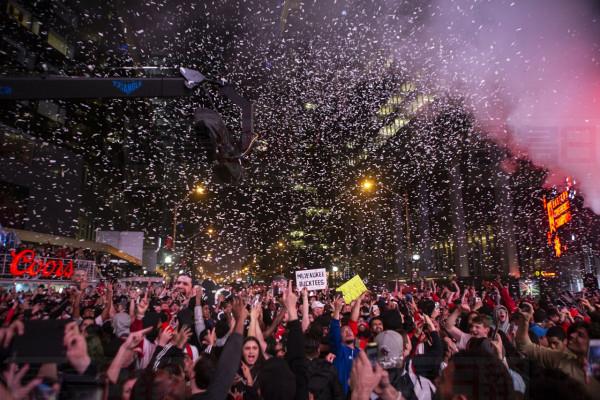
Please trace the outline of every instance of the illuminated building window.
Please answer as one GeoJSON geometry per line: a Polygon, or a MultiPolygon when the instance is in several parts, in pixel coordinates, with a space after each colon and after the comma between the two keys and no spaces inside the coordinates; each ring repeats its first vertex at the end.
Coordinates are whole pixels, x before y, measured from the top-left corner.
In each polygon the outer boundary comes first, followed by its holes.
{"type": "Polygon", "coordinates": [[[379,132],[379,135],[385,138],[388,138],[396,134],[400,128],[404,127],[409,121],[406,119],[401,117],[397,117],[392,123],[381,128],[379,132]]]}
{"type": "Polygon", "coordinates": [[[386,105],[381,106],[377,113],[378,116],[383,117],[387,116],[394,112],[394,106],[389,104],[384,104],[386,105]]]}
{"type": "Polygon", "coordinates": [[[414,83],[410,82],[406,82],[402,84],[401,89],[402,92],[409,92],[414,91],[416,87],[415,87],[414,83]]]}
{"type": "Polygon", "coordinates": [[[400,95],[395,95],[391,97],[390,97],[389,101],[388,99],[387,105],[393,106],[397,106],[401,105],[404,99],[404,97],[400,95]]]}
{"type": "Polygon", "coordinates": [[[40,28],[40,24],[41,25],[39,21],[35,20],[32,24],[31,26],[31,30],[34,34],[39,35],[40,28]]]}
{"type": "Polygon", "coordinates": [[[65,56],[65,57],[70,58],[73,56],[74,52],[73,48],[59,35],[53,31],[49,31],[47,40],[48,44],[65,56]]]}

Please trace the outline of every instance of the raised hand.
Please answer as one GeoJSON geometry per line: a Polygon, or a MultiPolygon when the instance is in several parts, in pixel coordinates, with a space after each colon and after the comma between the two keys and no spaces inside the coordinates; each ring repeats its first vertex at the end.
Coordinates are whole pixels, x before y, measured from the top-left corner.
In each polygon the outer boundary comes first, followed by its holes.
{"type": "Polygon", "coordinates": [[[6,399],[23,400],[28,398],[31,391],[43,381],[39,378],[35,378],[25,385],[22,385],[22,380],[29,369],[29,365],[27,364],[20,368],[12,362],[7,369],[2,373],[7,391],[8,391],[6,399]]]}
{"type": "Polygon", "coordinates": [[[83,374],[90,364],[91,360],[88,353],[86,340],[79,330],[79,328],[75,322],[71,322],[65,326],[65,333],[63,341],[64,345],[67,349],[66,355],[69,362],[79,374],[83,374]]]}
{"type": "Polygon", "coordinates": [[[254,382],[254,380],[250,369],[243,361],[241,364],[242,375],[243,374],[247,386],[253,386],[254,382]]]}
{"type": "Polygon", "coordinates": [[[174,344],[179,348],[182,349],[192,335],[192,332],[190,328],[186,326],[182,326],[184,327],[178,331],[175,335],[173,339],[174,344]]]}
{"type": "Polygon", "coordinates": [[[216,340],[217,340],[215,328],[207,330],[207,334],[203,340],[206,344],[210,346],[214,346],[216,344],[216,340]]]}
{"type": "Polygon", "coordinates": [[[157,342],[158,345],[163,347],[167,345],[171,340],[173,337],[175,333],[172,327],[171,326],[167,326],[166,328],[161,330],[158,337],[157,342]]]}
{"type": "Polygon", "coordinates": [[[145,314],[147,310],[149,305],[148,296],[148,291],[146,291],[144,295],[137,305],[137,310],[136,315],[138,319],[142,319],[145,314]]]}
{"type": "Polygon", "coordinates": [[[22,321],[16,320],[7,327],[5,328],[0,328],[0,343],[2,347],[7,348],[10,344],[14,336],[19,335],[19,336],[24,334],[24,325],[22,321]]]}
{"type": "Polygon", "coordinates": [[[352,391],[352,399],[363,400],[369,399],[371,394],[378,385],[380,384],[384,370],[377,364],[373,367],[365,352],[358,352],[358,357],[354,359],[353,366],[351,373],[350,384],[352,391]]]}
{"type": "Polygon", "coordinates": [[[248,311],[246,307],[246,303],[239,297],[236,296],[233,300],[232,307],[232,313],[235,320],[235,325],[234,330],[238,333],[243,334],[244,327],[244,323],[248,316],[248,311]]]}

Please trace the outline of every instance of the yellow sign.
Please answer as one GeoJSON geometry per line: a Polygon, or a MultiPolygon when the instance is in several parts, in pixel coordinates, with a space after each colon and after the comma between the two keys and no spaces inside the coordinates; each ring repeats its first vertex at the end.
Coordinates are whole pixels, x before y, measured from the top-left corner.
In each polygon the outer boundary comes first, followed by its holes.
{"type": "Polygon", "coordinates": [[[338,292],[342,292],[344,299],[347,304],[360,297],[361,294],[368,290],[367,289],[359,275],[357,275],[336,289],[338,292]]]}

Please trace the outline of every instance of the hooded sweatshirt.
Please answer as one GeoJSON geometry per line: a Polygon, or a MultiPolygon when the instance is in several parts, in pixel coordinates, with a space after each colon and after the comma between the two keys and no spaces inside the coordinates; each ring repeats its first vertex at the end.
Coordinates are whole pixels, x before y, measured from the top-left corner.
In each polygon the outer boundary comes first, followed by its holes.
{"type": "Polygon", "coordinates": [[[504,333],[508,333],[510,323],[508,317],[510,314],[508,311],[507,307],[506,307],[502,305],[499,305],[495,307],[494,312],[494,320],[495,322],[498,326],[498,330],[500,330],[504,332],[504,333]],[[504,310],[505,311],[507,315],[507,319],[503,322],[500,321],[498,316],[500,310],[504,310]]]}

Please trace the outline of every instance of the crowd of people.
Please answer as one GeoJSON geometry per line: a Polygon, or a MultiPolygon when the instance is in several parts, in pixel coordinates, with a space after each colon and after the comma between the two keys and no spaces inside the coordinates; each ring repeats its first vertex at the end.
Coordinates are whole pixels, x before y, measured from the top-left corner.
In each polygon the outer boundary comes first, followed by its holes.
{"type": "Polygon", "coordinates": [[[348,303],[334,289],[312,292],[295,288],[293,280],[285,285],[241,285],[216,289],[196,284],[189,275],[179,275],[172,284],[132,284],[115,281],[89,285],[84,274],[75,272],[72,286],[59,292],[41,285],[34,291],[3,290],[0,294],[0,352],[3,368],[0,390],[0,399],[56,398],[137,399],[361,399],[563,399],[592,399],[600,397],[598,366],[589,362],[590,342],[600,337],[600,294],[597,290],[574,293],[559,291],[537,298],[513,296],[499,278],[486,281],[478,288],[453,281],[421,281],[414,285],[391,284],[388,288],[372,288],[348,303]],[[32,337],[28,329],[39,328],[33,335],[49,349],[53,346],[50,333],[51,326],[59,326],[62,355],[24,364],[22,337],[32,337]],[[49,331],[39,330],[46,322],[49,331]]]}

